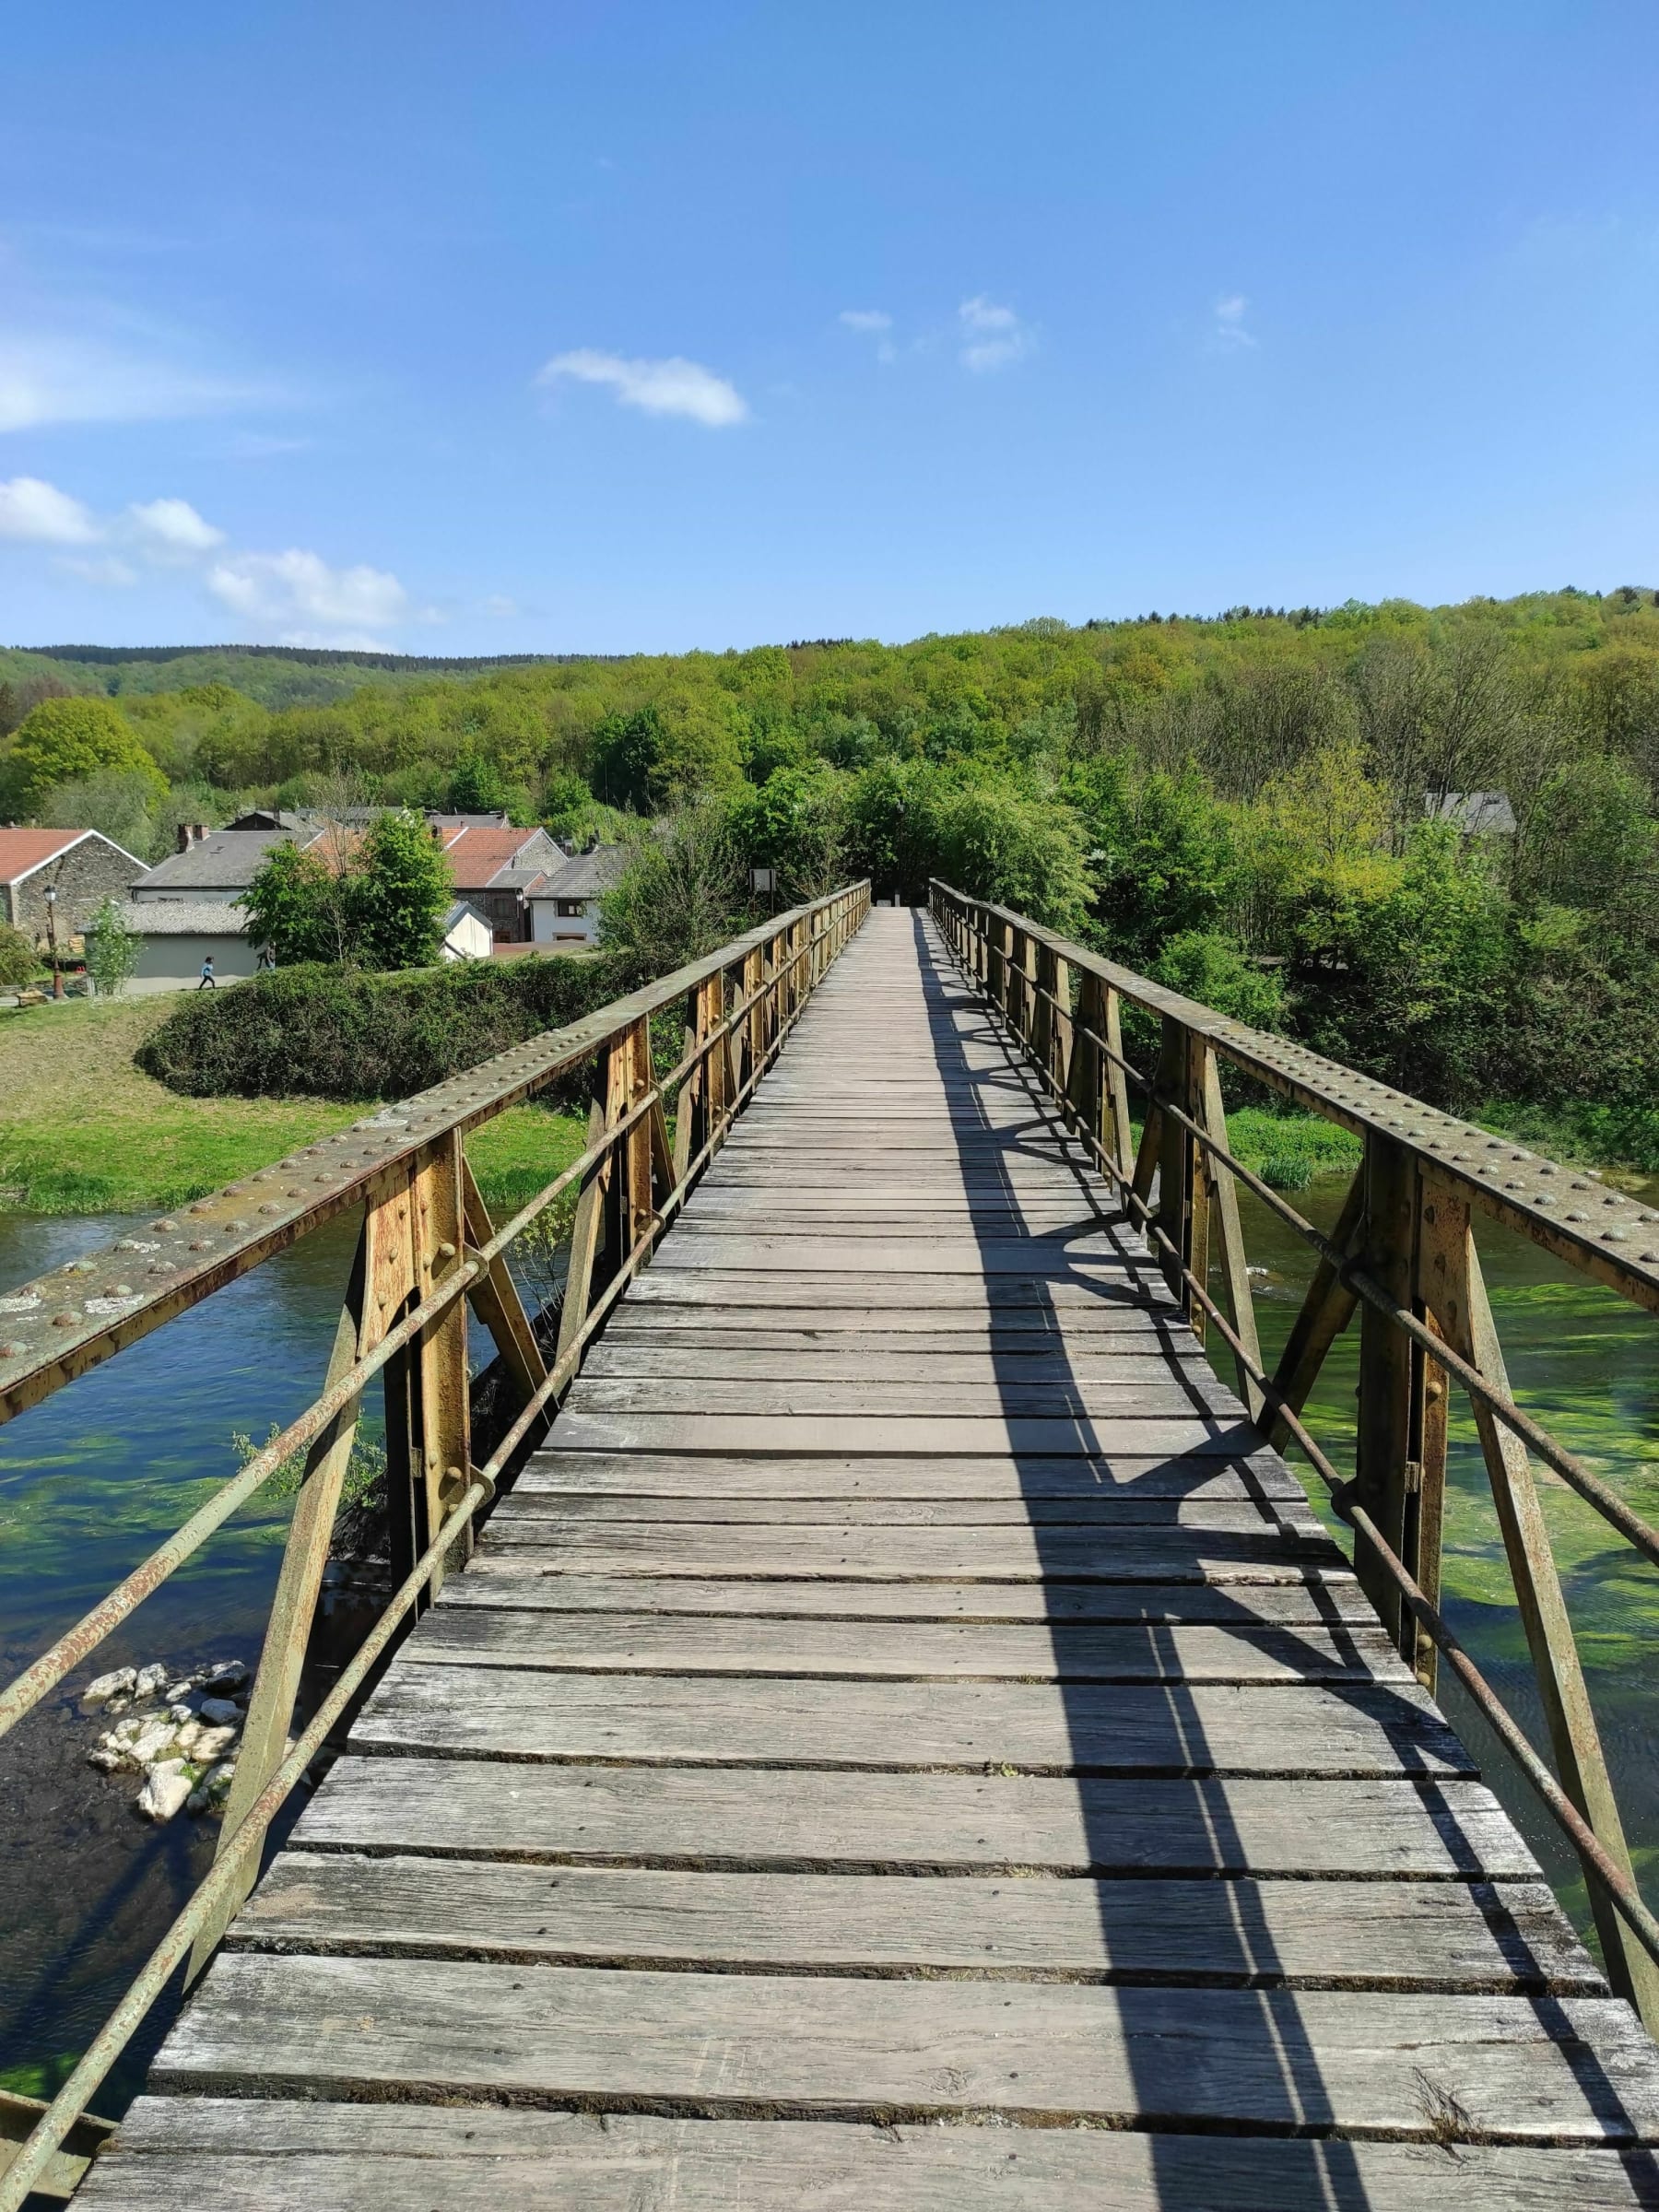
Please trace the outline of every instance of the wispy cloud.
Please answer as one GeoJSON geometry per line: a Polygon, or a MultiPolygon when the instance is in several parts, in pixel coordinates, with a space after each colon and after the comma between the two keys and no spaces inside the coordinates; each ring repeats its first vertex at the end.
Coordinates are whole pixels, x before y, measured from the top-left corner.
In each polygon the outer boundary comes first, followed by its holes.
{"type": "Polygon", "coordinates": [[[1258,344],[1256,338],[1246,326],[1248,300],[1241,294],[1229,294],[1218,298],[1215,303],[1211,336],[1213,345],[1218,349],[1225,351],[1253,348],[1258,344]]]}
{"type": "Polygon", "coordinates": [[[884,311],[849,309],[841,312],[838,319],[844,327],[861,333],[877,334],[890,331],[893,322],[892,316],[884,311]]]}
{"type": "Polygon", "coordinates": [[[279,643],[382,650],[380,637],[369,633],[399,624],[407,617],[407,594],[396,575],[364,565],[334,569],[313,551],[292,548],[277,554],[232,554],[214,563],[206,576],[207,588],[219,602],[246,624],[277,627],[279,643]]]}
{"type": "Polygon", "coordinates": [[[135,503],[126,512],[127,529],[140,540],[152,559],[191,561],[205,556],[225,542],[225,533],[206,522],[189,502],[178,498],[160,498],[146,503],[135,503]]]}
{"type": "Polygon", "coordinates": [[[0,484],[0,538],[56,546],[80,545],[95,543],[103,535],[92,513],[82,502],[39,477],[19,477],[0,484]]]}
{"type": "Polygon", "coordinates": [[[964,367],[976,373],[994,372],[1019,360],[1030,352],[1034,342],[1032,334],[1012,308],[994,302],[982,294],[962,301],[958,312],[959,348],[958,357],[964,367]]]}
{"type": "Polygon", "coordinates": [[[654,415],[682,418],[713,429],[735,426],[747,418],[748,406],[732,383],[700,364],[677,356],[658,359],[632,359],[582,347],[551,358],[535,379],[544,388],[566,380],[612,388],[618,403],[654,415]]]}
{"type": "Polygon", "coordinates": [[[22,335],[0,341],[0,433],[76,423],[112,423],[187,418],[220,413],[241,406],[276,403],[282,396],[272,387],[198,372],[147,354],[82,338],[58,335],[22,335]]]}

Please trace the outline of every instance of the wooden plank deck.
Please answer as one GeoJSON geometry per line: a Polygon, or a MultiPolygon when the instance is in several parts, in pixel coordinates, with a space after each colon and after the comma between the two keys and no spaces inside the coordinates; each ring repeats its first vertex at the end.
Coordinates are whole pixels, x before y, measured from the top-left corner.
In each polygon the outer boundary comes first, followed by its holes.
{"type": "Polygon", "coordinates": [[[1202,2212],[1659,2206],[1659,2055],[1578,1941],[1458,1739],[1399,1661],[1293,1477],[1204,1362],[1137,1239],[1059,1132],[921,917],[879,908],[830,976],[650,1271],[630,1288],[542,1450],[392,1668],[159,2056],[150,2087],[83,2188],[92,2206],[301,2212],[432,2206],[540,2212],[960,2211],[1202,2212]]]}

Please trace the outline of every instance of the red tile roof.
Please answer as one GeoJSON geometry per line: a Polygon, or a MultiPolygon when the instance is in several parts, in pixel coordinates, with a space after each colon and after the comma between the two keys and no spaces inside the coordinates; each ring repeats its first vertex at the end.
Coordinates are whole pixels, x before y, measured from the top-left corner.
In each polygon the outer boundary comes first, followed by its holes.
{"type": "Polygon", "coordinates": [[[0,882],[13,882],[61,853],[88,832],[75,830],[17,828],[0,828],[0,882]]]}
{"type": "Polygon", "coordinates": [[[519,851],[541,834],[537,829],[470,827],[461,831],[445,848],[453,874],[455,888],[461,891],[484,889],[498,873],[512,865],[519,851]]]}

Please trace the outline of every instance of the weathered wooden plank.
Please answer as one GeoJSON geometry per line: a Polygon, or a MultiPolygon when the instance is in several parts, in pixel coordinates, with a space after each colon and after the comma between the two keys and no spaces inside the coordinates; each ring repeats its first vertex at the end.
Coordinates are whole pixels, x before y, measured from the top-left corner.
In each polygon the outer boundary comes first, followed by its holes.
{"type": "Polygon", "coordinates": [[[1309,1568],[1346,1566],[1335,1547],[1298,1536],[1295,1531],[1190,1531],[1140,1525],[1102,1532],[1065,1528],[914,1529],[852,1526],[616,1525],[562,1529],[555,1549],[531,1521],[497,1518],[491,1540],[499,1557],[529,1546],[548,1553],[547,1564],[575,1574],[810,1577],[895,1583],[926,1581],[1068,1582],[1082,1578],[1103,1582],[1159,1583],[1300,1582],[1309,1568]]]}
{"type": "Polygon", "coordinates": [[[1123,1454],[1109,1459],[994,1456],[906,1458],[877,1455],[750,1456],[561,1451],[536,1454],[520,1476],[510,1500],[520,1506],[545,1493],[704,1496],[716,1488],[724,1497],[823,1497],[1008,1499],[1033,1505],[1041,1500],[1113,1496],[1193,1500],[1250,1497],[1300,1502],[1306,1493],[1278,1455],[1264,1451],[1235,1458],[1207,1455],[1181,1458],[1123,1454]]]}
{"type": "Polygon", "coordinates": [[[1486,1787],[1469,1780],[1279,1779],[1052,1778],[1022,1776],[459,1761],[414,1755],[393,1759],[348,1755],[335,1765],[302,1816],[294,1840],[305,1847],[579,1863],[892,1872],[1030,1870],[1056,1875],[1265,1876],[1292,1879],[1539,1879],[1536,1863],[1486,1787]]]}
{"type": "Polygon", "coordinates": [[[1066,2113],[1120,2124],[1154,2112],[1179,2123],[1371,2132],[1425,2141],[1488,2135],[1589,2144],[1652,2141],[1659,2132],[1659,2059],[1624,2006],[1595,1998],[1527,1999],[1482,1995],[1418,1996],[1316,1991],[1120,1989],[1082,1984],[629,1971],[439,1960],[229,1955],[218,1959],[157,2060],[152,2079],[176,2090],[212,2089],[239,2077],[286,2092],[529,2097],[764,2117],[817,2113],[880,2118],[991,2112],[1034,2118],[1066,2113]]]}
{"type": "Polygon", "coordinates": [[[1086,1287],[1097,1281],[1131,1281],[1147,1264],[1139,1254],[1127,1252],[1111,1231],[1092,1230],[1072,1236],[1009,1240],[936,1237],[921,1254],[879,1237],[819,1239],[809,1236],[717,1235],[667,1239],[658,1251],[651,1272],[708,1270],[751,1274],[771,1271],[852,1274],[864,1282],[873,1276],[899,1273],[960,1274],[977,1280],[987,1275],[1058,1277],[1086,1287]]]}
{"type": "Polygon", "coordinates": [[[1214,1986],[1378,1987],[1606,1995],[1606,1986],[1546,1886],[1339,1881],[1318,1883],[846,1877],[528,1866],[512,1863],[289,1851],[278,1856],[238,1923],[235,1947],[652,1966],[713,1964],[753,1971],[936,1972],[1103,1981],[1172,1980],[1214,1986]]]}
{"type": "Polygon", "coordinates": [[[1156,1336],[1133,1337],[1124,1344],[1112,1336],[1095,1336],[1064,1348],[1045,1338],[1028,1347],[922,1350],[872,1337],[827,1349],[820,1341],[798,1346],[682,1344],[676,1333],[657,1331],[600,1343],[584,1364],[583,1379],[646,1378],[681,1382],[783,1381],[841,1381],[1038,1385],[1105,1382],[1158,1388],[1171,1375],[1209,1376],[1197,1346],[1166,1347],[1156,1336]]]}
{"type": "Polygon", "coordinates": [[[807,1620],[798,1617],[747,1620],[742,1617],[521,1610],[500,1607],[447,1610],[404,1650],[404,1663],[586,1671],[604,1670],[924,1680],[941,1678],[1077,1682],[1292,1682],[1325,1679],[1405,1681],[1414,1678],[1381,1628],[1241,1623],[1102,1626],[807,1620]]]}
{"type": "MultiPolygon", "coordinates": [[[[1101,1267],[1089,1281],[1075,1272],[1039,1276],[1030,1269],[1029,1252],[1023,1270],[988,1277],[974,1272],[936,1274],[918,1260],[908,1274],[891,1271],[873,1282],[853,1272],[841,1276],[815,1271],[796,1253],[787,1265],[767,1270],[650,1267],[630,1285],[629,1298],[642,1306],[682,1305],[719,1308],[854,1310],[860,1313],[898,1305],[928,1315],[928,1325],[936,1328],[940,1312],[961,1309],[980,1315],[1033,1309],[1042,1312],[1076,1308],[1097,1312],[1112,1306],[1182,1318],[1159,1276],[1146,1264],[1112,1273],[1101,1267]]],[[[672,1236],[664,1244],[665,1253],[675,1248],[672,1236]]]]}
{"type": "Polygon", "coordinates": [[[1228,2212],[1332,2212],[1335,2207],[1388,2206],[1390,2212],[1443,2212],[1452,2191],[1459,2212],[1653,2212],[1659,2205],[1659,2164],[1648,2151],[1382,2142],[1072,2130],[866,2126],[817,2122],[727,2122],[485,2108],[244,2101],[197,2097],[141,2099],[124,2120],[118,2147],[96,2162],[80,2198],[103,2212],[406,2212],[428,2206],[480,2212],[961,2212],[993,2204],[1002,2212],[1050,2212],[1061,2205],[1134,2212],[1226,2206],[1228,2212]]]}
{"type": "MultiPolygon", "coordinates": [[[[529,1494],[504,1501],[495,1518],[502,1528],[530,1520],[540,1523],[539,1540],[557,1544],[564,1527],[579,1524],[663,1523],[949,1527],[1163,1525],[1202,1529],[1257,1531],[1265,1518],[1261,1504],[1250,1499],[1193,1500],[1114,1494],[1032,1500],[912,1500],[830,1496],[782,1499],[761,1497],[618,1495],[586,1496],[570,1490],[561,1495],[529,1494]]],[[[1278,1502],[1277,1518],[1314,1534],[1318,1527],[1298,1500],[1278,1502]]]]}
{"type": "Polygon", "coordinates": [[[1172,1583],[880,1582],[703,1580],[684,1576],[600,1578],[562,1571],[557,1547],[482,1552],[466,1577],[445,1586],[444,1604],[555,1612],[702,1613],[750,1618],[1015,1621],[1047,1625],[1205,1622],[1246,1626],[1373,1626],[1375,1614],[1352,1574],[1313,1571],[1297,1583],[1172,1583]]]}
{"type": "Polygon", "coordinates": [[[961,1418],[1055,1418],[1148,1419],[1179,1417],[1190,1411],[1222,1418],[1242,1413],[1233,1391],[1206,1369],[1176,1375],[1161,1370],[1147,1380],[967,1382],[912,1382],[879,1380],[705,1381],[688,1392],[681,1378],[629,1377],[582,1378],[571,1387],[566,1417],[609,1414],[678,1417],[689,1402],[697,1418],[734,1415],[765,1422],[777,1418],[953,1414],[961,1418]]]}
{"type": "Polygon", "coordinates": [[[903,1769],[999,1767],[1042,1772],[1308,1775],[1473,1774],[1470,1757],[1413,1684],[1245,1687],[865,1681],[860,1684],[782,1677],[557,1673],[464,1665],[425,1666],[400,1658],[364,1708],[353,1738],[363,1747],[514,1759],[594,1759],[903,1769]]]}
{"type": "Polygon", "coordinates": [[[1080,1455],[1091,1458],[1119,1454],[1186,1456],[1206,1453],[1234,1458],[1261,1439],[1243,1420],[1195,1416],[1190,1420],[1136,1417],[1127,1412],[1108,1417],[829,1415],[746,1417],[735,1414],[582,1412],[571,1408],[560,1417],[545,1448],[550,1451],[697,1452],[725,1454],[748,1452],[901,1454],[1080,1455]]]}

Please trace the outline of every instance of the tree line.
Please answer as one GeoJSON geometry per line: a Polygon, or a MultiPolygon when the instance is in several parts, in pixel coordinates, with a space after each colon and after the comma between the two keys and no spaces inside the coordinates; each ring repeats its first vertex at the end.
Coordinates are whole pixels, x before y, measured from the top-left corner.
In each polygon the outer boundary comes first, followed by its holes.
{"type": "Polygon", "coordinates": [[[363,797],[413,806],[500,807],[571,840],[634,838],[638,855],[606,922],[615,944],[666,955],[747,918],[749,867],[775,867],[785,901],[866,872],[882,891],[918,899],[931,873],[1031,914],[1241,1017],[1277,1027],[1432,1100],[1467,1112],[1495,1100],[1576,1116],[1587,1144],[1659,1159],[1659,593],[1632,586],[1604,595],[1567,592],[1429,609],[1405,603],[1071,626],[1051,619],[898,645],[832,640],[740,653],[532,664],[464,679],[387,677],[327,704],[267,707],[228,682],[33,704],[0,746],[0,818],[93,820],[147,858],[183,819],[220,820],[250,801],[305,806],[347,777],[363,797]]]}

